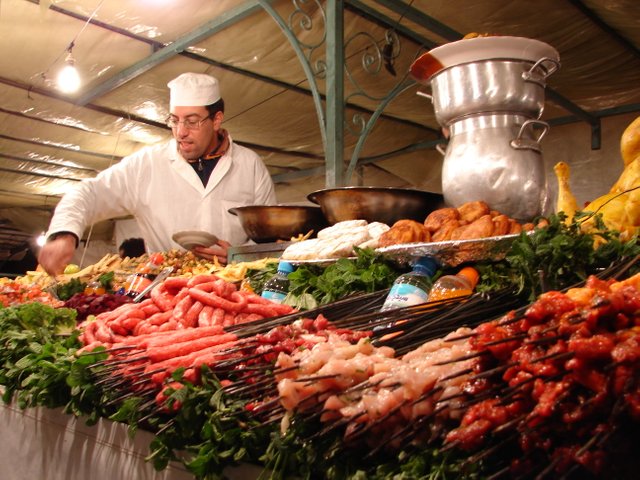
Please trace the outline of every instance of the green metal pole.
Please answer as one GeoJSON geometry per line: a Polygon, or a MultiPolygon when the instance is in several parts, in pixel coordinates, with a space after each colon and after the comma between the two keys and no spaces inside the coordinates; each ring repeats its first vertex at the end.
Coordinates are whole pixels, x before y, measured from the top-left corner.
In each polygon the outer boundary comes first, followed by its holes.
{"type": "Polygon", "coordinates": [[[327,71],[326,80],[326,120],[327,124],[326,165],[326,172],[325,183],[327,188],[344,185],[344,164],[343,160],[344,142],[344,40],[343,36],[344,22],[343,0],[327,0],[326,5],[327,29],[326,56],[327,71]]]}

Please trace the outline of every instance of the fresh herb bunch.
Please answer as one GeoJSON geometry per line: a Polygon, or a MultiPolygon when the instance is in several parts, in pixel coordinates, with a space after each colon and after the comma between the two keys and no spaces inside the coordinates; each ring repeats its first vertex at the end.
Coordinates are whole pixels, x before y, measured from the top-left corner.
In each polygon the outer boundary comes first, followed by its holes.
{"type": "Polygon", "coordinates": [[[113,290],[113,284],[115,273],[116,272],[110,271],[103,274],[98,277],[98,281],[101,286],[104,287],[107,292],[112,292],[113,290]]]}
{"type": "MultiPolygon", "coordinates": [[[[181,460],[189,471],[199,479],[225,478],[222,472],[225,468],[239,462],[258,463],[268,441],[273,428],[260,425],[256,420],[248,420],[244,414],[244,403],[228,399],[222,393],[221,386],[218,380],[207,367],[203,367],[201,384],[196,386],[184,381],[183,387],[170,393],[168,398],[180,401],[180,409],[171,417],[156,415],[146,421],[158,432],[151,444],[151,453],[147,459],[152,461],[157,470],[164,469],[170,460],[181,460]]],[[[173,376],[174,380],[181,381],[181,372],[176,372],[173,376]]]]}
{"type": "Polygon", "coordinates": [[[400,273],[393,263],[372,249],[362,249],[354,247],[357,257],[353,259],[342,258],[323,269],[317,266],[301,264],[294,272],[289,274],[290,286],[290,293],[297,296],[311,294],[320,305],[326,304],[355,293],[369,293],[389,288],[400,273]]]}
{"type": "Polygon", "coordinates": [[[246,277],[252,290],[257,294],[261,294],[262,291],[266,282],[277,273],[278,262],[269,263],[261,269],[249,269],[246,274],[246,277]]]}
{"type": "MultiPolygon", "coordinates": [[[[352,259],[342,258],[327,266],[320,266],[313,264],[301,264],[297,266],[296,270],[287,276],[290,282],[289,293],[285,302],[297,308],[308,309],[329,303],[355,293],[368,293],[389,288],[401,272],[392,262],[373,250],[354,247],[356,258],[352,259]]],[[[259,270],[252,270],[247,273],[250,286],[257,294],[261,293],[265,282],[277,273],[277,263],[272,263],[259,270]]]]}
{"type": "Polygon", "coordinates": [[[61,300],[65,301],[67,300],[77,293],[83,292],[87,285],[86,282],[83,282],[77,278],[73,278],[67,282],[63,283],[58,283],[55,288],[56,296],[61,300]]]}
{"type": "Polygon", "coordinates": [[[75,311],[71,309],[56,309],[40,303],[30,303],[0,310],[0,384],[6,387],[2,398],[7,403],[17,394],[18,405],[22,408],[37,406],[57,407],[65,405],[69,400],[71,388],[67,382],[71,373],[70,365],[73,361],[73,354],[80,345],[75,334],[59,336],[60,332],[75,327],[75,311]]]}
{"type": "Polygon", "coordinates": [[[544,291],[562,289],[583,281],[589,276],[621,259],[634,257],[640,253],[640,244],[636,236],[624,242],[620,237],[619,232],[608,230],[602,221],[600,215],[596,216],[595,230],[587,232],[582,231],[580,223],[582,216],[579,212],[569,224],[565,223],[566,216],[562,212],[549,216],[547,226],[535,229],[532,233],[523,232],[513,243],[504,261],[497,263],[476,265],[482,276],[477,291],[489,291],[508,286],[514,286],[531,301],[544,291]]]}
{"type": "MultiPolygon", "coordinates": [[[[478,465],[463,465],[465,458],[451,452],[441,452],[439,448],[422,446],[415,448],[409,444],[399,452],[392,452],[382,449],[371,456],[371,446],[365,442],[345,448],[343,428],[327,428],[326,424],[319,422],[312,417],[301,417],[293,416],[287,432],[281,435],[274,434],[270,445],[262,459],[272,478],[278,479],[295,478],[334,480],[444,480],[448,478],[465,479],[477,479],[478,465]],[[313,441],[307,441],[312,435],[313,441]],[[324,434],[318,435],[321,430],[324,434]]],[[[380,440],[383,434],[371,436],[380,440]]]]}

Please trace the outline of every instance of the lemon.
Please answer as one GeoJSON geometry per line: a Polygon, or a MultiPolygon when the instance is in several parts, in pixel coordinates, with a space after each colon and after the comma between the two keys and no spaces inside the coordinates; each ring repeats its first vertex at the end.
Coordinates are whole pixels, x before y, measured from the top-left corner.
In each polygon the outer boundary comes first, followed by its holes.
{"type": "Polygon", "coordinates": [[[79,272],[80,270],[79,266],[75,264],[69,264],[65,267],[64,272],[64,274],[73,274],[79,272]]]}

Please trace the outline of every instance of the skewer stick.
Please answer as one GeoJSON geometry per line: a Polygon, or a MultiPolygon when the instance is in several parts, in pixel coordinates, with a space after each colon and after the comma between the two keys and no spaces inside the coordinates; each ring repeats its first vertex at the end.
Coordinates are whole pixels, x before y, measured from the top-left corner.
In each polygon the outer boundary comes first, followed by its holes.
{"type": "Polygon", "coordinates": [[[478,352],[453,359],[441,362],[435,363],[432,365],[437,366],[442,366],[451,364],[484,356],[489,354],[491,352],[485,351],[478,351],[478,352]]]}

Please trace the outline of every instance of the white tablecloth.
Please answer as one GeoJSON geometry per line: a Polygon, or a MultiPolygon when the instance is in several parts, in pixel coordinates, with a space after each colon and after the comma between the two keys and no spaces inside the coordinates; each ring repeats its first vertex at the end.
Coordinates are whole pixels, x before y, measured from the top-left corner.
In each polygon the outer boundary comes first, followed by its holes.
{"type": "MultiPolygon", "coordinates": [[[[17,406],[1,404],[0,417],[0,480],[193,480],[193,476],[178,464],[172,464],[166,469],[160,472],[155,471],[152,465],[143,459],[149,454],[149,445],[153,437],[150,433],[138,430],[133,439],[128,435],[127,426],[102,419],[94,426],[87,426],[83,420],[65,414],[59,409],[54,410],[42,408],[20,410],[17,406]]],[[[245,480],[256,478],[260,470],[249,464],[224,471],[229,479],[245,480]]]]}

